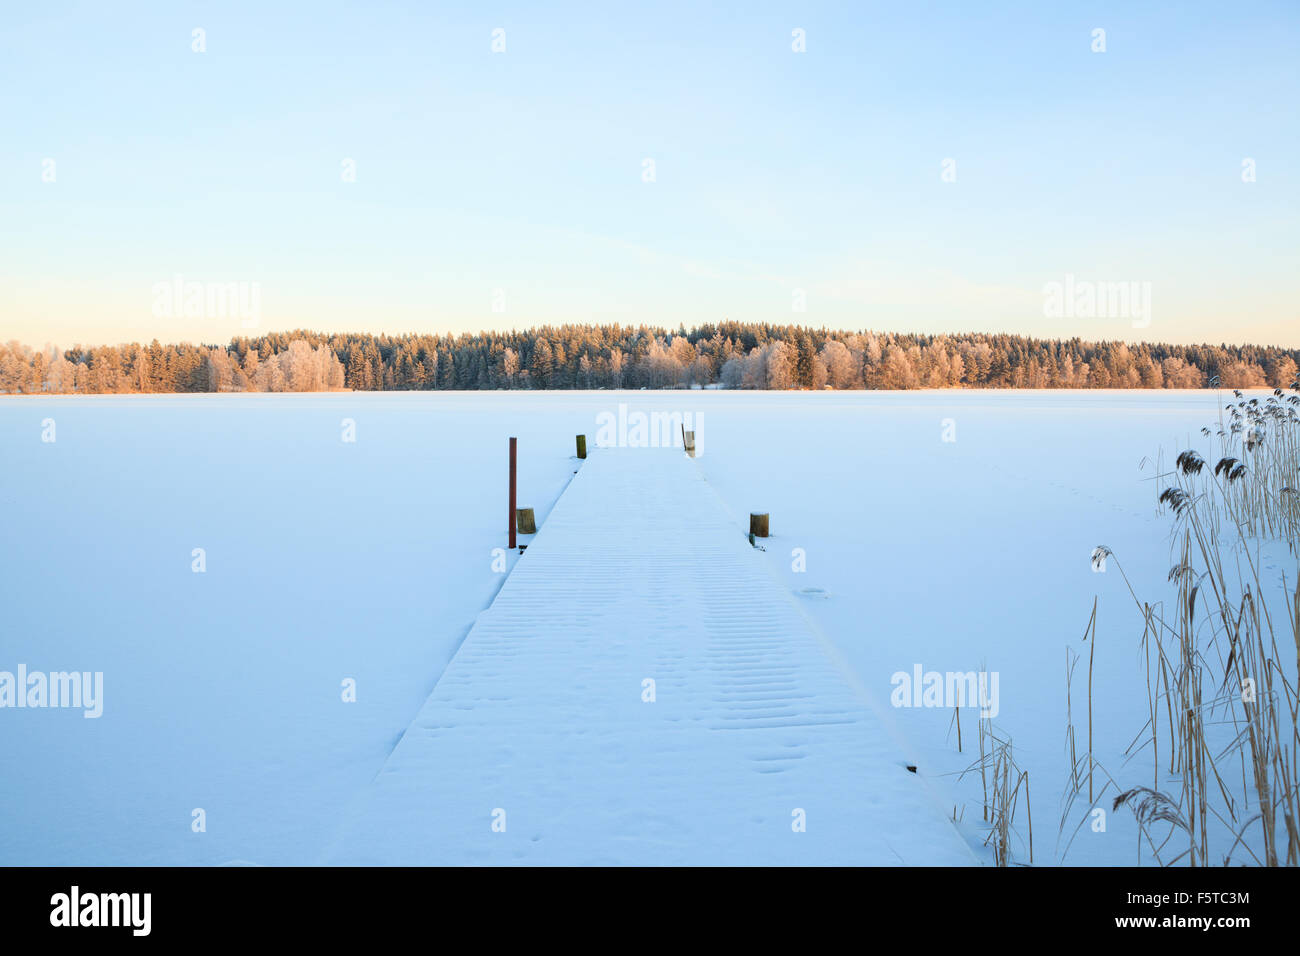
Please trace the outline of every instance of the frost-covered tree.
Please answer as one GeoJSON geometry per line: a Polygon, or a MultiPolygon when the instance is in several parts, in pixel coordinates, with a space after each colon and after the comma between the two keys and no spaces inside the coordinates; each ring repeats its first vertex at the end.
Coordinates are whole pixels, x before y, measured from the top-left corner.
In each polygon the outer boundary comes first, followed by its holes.
{"type": "Polygon", "coordinates": [[[826,342],[818,356],[826,370],[827,383],[836,389],[850,389],[861,386],[854,355],[843,342],[833,339],[826,342]]]}
{"type": "Polygon", "coordinates": [[[726,360],[723,365],[720,377],[720,383],[726,388],[741,388],[744,384],[747,361],[745,357],[737,355],[726,360]]]}
{"type": "Polygon", "coordinates": [[[765,347],[762,354],[763,367],[767,389],[790,389],[796,386],[796,350],[783,341],[773,341],[765,347]]]}

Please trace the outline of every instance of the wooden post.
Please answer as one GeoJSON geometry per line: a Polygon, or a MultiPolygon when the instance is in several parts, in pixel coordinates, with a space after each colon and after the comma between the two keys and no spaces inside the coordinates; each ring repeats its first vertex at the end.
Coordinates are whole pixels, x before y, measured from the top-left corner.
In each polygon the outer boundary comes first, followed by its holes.
{"type": "Polygon", "coordinates": [[[516,545],[516,484],[517,462],[517,437],[509,437],[509,453],[508,534],[509,548],[514,549],[516,545]]]}
{"type": "Polygon", "coordinates": [[[517,517],[516,523],[520,534],[535,534],[536,532],[534,509],[530,508],[518,508],[516,513],[517,517]]]}
{"type": "Polygon", "coordinates": [[[756,537],[761,537],[765,538],[769,536],[769,513],[750,513],[750,533],[756,537]]]}
{"type": "Polygon", "coordinates": [[[688,456],[695,457],[695,431],[691,431],[683,430],[684,442],[684,447],[688,456]]]}
{"type": "Polygon", "coordinates": [[[586,459],[587,455],[586,444],[586,435],[576,435],[576,450],[578,459],[586,459]]]}

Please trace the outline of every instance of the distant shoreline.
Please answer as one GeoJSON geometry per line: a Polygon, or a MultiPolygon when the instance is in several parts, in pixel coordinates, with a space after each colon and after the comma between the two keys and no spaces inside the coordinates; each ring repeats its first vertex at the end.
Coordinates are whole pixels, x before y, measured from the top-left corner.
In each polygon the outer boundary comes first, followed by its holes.
{"type": "Polygon", "coordinates": [[[1293,387],[1300,367],[1300,349],[1250,345],[1180,345],[1034,338],[1004,334],[935,335],[839,331],[754,323],[723,322],[685,330],[611,325],[571,325],[515,331],[449,335],[324,334],[304,330],[233,339],[228,346],[151,343],[35,350],[14,341],[0,347],[0,394],[141,394],[358,391],[438,391],[672,389],[826,390],[1005,389],[1176,389],[1293,387]]]}

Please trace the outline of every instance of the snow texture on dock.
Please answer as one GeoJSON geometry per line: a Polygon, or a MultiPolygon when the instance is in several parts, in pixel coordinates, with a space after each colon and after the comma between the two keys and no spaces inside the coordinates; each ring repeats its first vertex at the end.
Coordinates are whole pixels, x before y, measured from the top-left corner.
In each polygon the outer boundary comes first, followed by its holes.
{"type": "Polygon", "coordinates": [[[459,650],[328,852],[324,862],[351,864],[969,864],[975,859],[920,776],[911,773],[890,723],[748,542],[742,528],[681,449],[594,449],[459,650]],[[653,680],[654,700],[647,703],[646,680],[653,680]]]}

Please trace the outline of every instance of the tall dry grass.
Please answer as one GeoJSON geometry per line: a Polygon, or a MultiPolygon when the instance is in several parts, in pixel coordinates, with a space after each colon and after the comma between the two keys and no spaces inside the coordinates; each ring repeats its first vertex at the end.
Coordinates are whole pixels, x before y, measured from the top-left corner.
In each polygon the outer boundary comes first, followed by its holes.
{"type": "MultiPolygon", "coordinates": [[[[1089,810],[1113,789],[1112,809],[1128,808],[1138,823],[1140,840],[1159,864],[1215,865],[1249,861],[1268,866],[1300,864],[1300,792],[1297,676],[1300,672],[1300,568],[1274,597],[1273,607],[1286,606],[1285,620],[1274,623],[1261,570],[1263,548],[1285,544],[1288,555],[1296,556],[1300,528],[1300,382],[1289,396],[1280,389],[1262,400],[1234,392],[1234,401],[1222,406],[1218,426],[1200,431],[1210,444],[1209,457],[1199,449],[1183,449],[1167,471],[1157,463],[1158,503],[1171,518],[1174,564],[1167,575],[1173,594],[1163,601],[1143,602],[1109,548],[1098,547],[1093,560],[1110,558],[1118,568],[1144,623],[1141,645],[1150,716],[1125,753],[1129,761],[1151,748],[1152,784],[1122,787],[1093,758],[1091,738],[1086,758],[1076,756],[1071,693],[1074,665],[1067,655],[1067,745],[1072,767],[1061,822],[1062,835],[1087,785],[1089,810]],[[1093,777],[1100,770],[1106,781],[1100,793],[1093,794],[1093,777]]],[[[1091,726],[1091,659],[1088,714],[1091,726]]],[[[1095,605],[1089,628],[1095,632],[1095,605]]]]}
{"type": "Polygon", "coordinates": [[[995,729],[990,718],[980,717],[977,722],[979,758],[958,775],[958,780],[976,773],[980,776],[983,794],[983,821],[986,831],[984,846],[993,848],[995,865],[1007,868],[1018,856],[1033,864],[1033,826],[1028,773],[1017,764],[1012,740],[995,729]],[[1019,824],[1022,801],[1025,813],[1024,833],[1019,824]]]}

